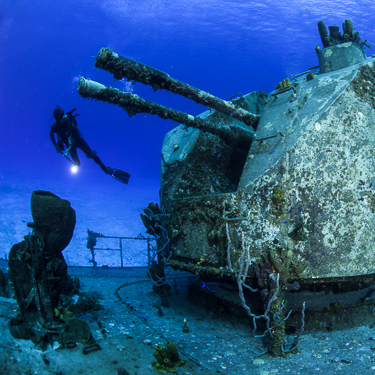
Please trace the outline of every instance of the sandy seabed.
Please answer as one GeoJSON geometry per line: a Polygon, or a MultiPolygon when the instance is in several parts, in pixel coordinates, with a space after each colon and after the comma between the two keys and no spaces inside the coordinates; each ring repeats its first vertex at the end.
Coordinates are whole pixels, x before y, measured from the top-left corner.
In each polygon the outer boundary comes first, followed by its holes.
{"type": "MultiPolygon", "coordinates": [[[[367,325],[359,328],[330,332],[304,332],[298,347],[299,351],[295,354],[288,354],[283,358],[273,358],[267,354],[259,357],[253,352],[262,349],[262,340],[254,338],[250,324],[224,313],[220,314],[208,306],[199,306],[190,302],[188,296],[188,283],[197,282],[197,277],[188,273],[176,271],[170,273],[169,282],[173,286],[169,296],[169,307],[161,307],[163,317],[159,314],[156,306],[160,306],[160,296],[152,291],[152,282],[145,276],[146,268],[104,269],[70,268],[69,272],[79,277],[83,291],[95,290],[99,295],[104,309],[77,316],[89,323],[94,338],[102,350],[83,355],[81,343],[72,349],[56,350],[59,345],[49,346],[43,353],[29,340],[14,339],[7,328],[8,319],[16,314],[17,306],[13,299],[0,299],[0,328],[2,333],[0,341],[0,375],[49,374],[71,375],[82,374],[94,375],[111,374],[149,375],[158,373],[151,366],[155,344],[166,347],[166,341],[172,341],[184,353],[179,356],[185,360],[185,365],[176,368],[176,374],[186,375],[218,373],[232,375],[254,374],[259,375],[271,375],[288,374],[292,375],[333,374],[375,374],[375,330],[367,325]],[[188,321],[189,333],[183,333],[184,317],[188,321]],[[120,286],[119,293],[120,299],[114,294],[120,286]],[[45,365],[42,356],[50,362],[45,365]],[[127,372],[120,372],[121,368],[127,372]]],[[[211,293],[205,289],[203,293],[211,293]]]]}

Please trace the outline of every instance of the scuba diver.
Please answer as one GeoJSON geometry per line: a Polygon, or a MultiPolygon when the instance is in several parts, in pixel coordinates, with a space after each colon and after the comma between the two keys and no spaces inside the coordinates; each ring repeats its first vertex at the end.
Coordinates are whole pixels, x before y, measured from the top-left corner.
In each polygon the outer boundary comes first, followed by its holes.
{"type": "Polygon", "coordinates": [[[55,121],[53,123],[50,130],[50,137],[52,142],[55,147],[57,152],[62,154],[76,167],[80,166],[80,161],[77,154],[77,148],[81,149],[87,157],[93,159],[105,173],[110,175],[120,182],[127,184],[130,177],[130,174],[124,171],[106,166],[103,163],[97,155],[96,151],[91,149],[90,147],[84,139],[77,126],[77,122],[75,117],[79,114],[73,115],[76,108],[66,113],[58,106],[53,112],[53,117],[55,121]],[[72,160],[68,159],[68,154],[70,154],[72,160]],[[55,138],[55,133],[57,137],[57,142],[55,138]]]}

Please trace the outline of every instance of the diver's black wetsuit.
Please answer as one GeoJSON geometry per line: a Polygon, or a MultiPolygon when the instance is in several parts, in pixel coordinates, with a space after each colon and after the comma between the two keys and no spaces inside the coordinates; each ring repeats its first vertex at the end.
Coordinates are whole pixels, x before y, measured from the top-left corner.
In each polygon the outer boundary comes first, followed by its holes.
{"type": "Polygon", "coordinates": [[[85,154],[89,158],[93,159],[101,168],[106,174],[112,174],[113,169],[109,167],[106,167],[97,155],[95,151],[92,151],[88,144],[83,138],[81,134],[76,125],[74,117],[68,113],[64,115],[61,119],[55,120],[51,127],[50,133],[50,137],[55,147],[62,151],[70,148],[69,152],[73,161],[76,166],[80,166],[80,161],[77,154],[77,148],[81,149],[85,154]],[[55,137],[55,133],[57,136],[57,143],[55,137]]]}

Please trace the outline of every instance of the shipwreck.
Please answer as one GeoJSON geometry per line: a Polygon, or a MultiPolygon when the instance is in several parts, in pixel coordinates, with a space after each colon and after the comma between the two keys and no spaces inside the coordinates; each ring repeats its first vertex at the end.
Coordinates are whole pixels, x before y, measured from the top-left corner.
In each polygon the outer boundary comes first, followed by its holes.
{"type": "Polygon", "coordinates": [[[136,95],[83,78],[79,80],[78,91],[81,96],[115,104],[125,109],[130,116],[140,113],[148,113],[177,122],[178,126],[166,134],[162,148],[160,209],[149,211],[147,225],[156,224],[164,230],[164,239],[158,259],[175,268],[195,273],[209,279],[236,283],[242,305],[257,327],[258,320],[265,320],[264,332],[272,338],[267,349],[276,354],[294,350],[304,326],[304,314],[327,314],[324,319],[315,319],[315,326],[327,324],[331,312],[341,310],[343,319],[336,319],[336,327],[345,320],[345,310],[368,301],[375,278],[375,74],[374,57],[367,57],[363,49],[370,45],[354,31],[350,20],[344,20],[342,35],[337,26],[329,26],[329,35],[323,21],[317,24],[323,47],[315,47],[319,65],[280,81],[272,93],[257,91],[225,101],[171,77],[166,73],[121,56],[104,47],[96,57],[95,66],[111,73],[116,80],[124,78],[150,86],[155,90],[169,90],[210,108],[197,117],[142,99],[136,95]],[[295,324],[299,332],[293,341],[286,341],[284,332],[286,324],[295,324]],[[246,298],[248,291],[258,293],[263,303],[260,310],[246,298]],[[292,308],[297,314],[288,313],[292,308]]]}

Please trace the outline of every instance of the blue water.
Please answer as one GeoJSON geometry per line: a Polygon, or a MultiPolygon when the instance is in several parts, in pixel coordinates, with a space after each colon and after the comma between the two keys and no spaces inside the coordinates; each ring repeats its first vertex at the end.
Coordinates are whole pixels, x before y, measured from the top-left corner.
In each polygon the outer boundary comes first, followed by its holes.
{"type": "MultiPolygon", "coordinates": [[[[110,199],[111,187],[106,176],[95,163],[78,151],[82,163],[78,175],[71,175],[69,162],[56,152],[49,138],[49,121],[57,104],[67,111],[77,107],[79,128],[90,146],[95,150],[106,165],[126,170],[132,175],[129,186],[123,186],[124,200],[128,190],[135,186],[152,189],[156,202],[160,168],[160,154],[164,135],[175,126],[171,122],[140,114],[129,119],[125,111],[114,106],[81,98],[76,91],[78,78],[82,76],[120,88],[124,87],[124,82],[114,82],[110,74],[93,66],[95,56],[102,47],[110,47],[120,54],[167,72],[173,77],[227,100],[231,95],[259,90],[269,92],[283,79],[318,65],[315,46],[322,46],[316,24],[321,19],[328,25],[341,25],[347,17],[353,21],[354,29],[371,44],[375,45],[375,3],[369,0],[355,1],[295,1],[281,2],[274,0],[258,1],[188,0],[163,1],[121,0],[66,0],[59,2],[48,0],[0,0],[0,165],[1,183],[12,182],[12,178],[33,182],[30,192],[41,185],[48,187],[48,180],[59,184],[62,195],[66,186],[77,186],[75,194],[84,196],[84,185],[98,191],[98,199],[110,199]]],[[[196,115],[205,109],[183,98],[163,92],[155,93],[149,88],[137,83],[132,91],[144,98],[196,115]]]]}

